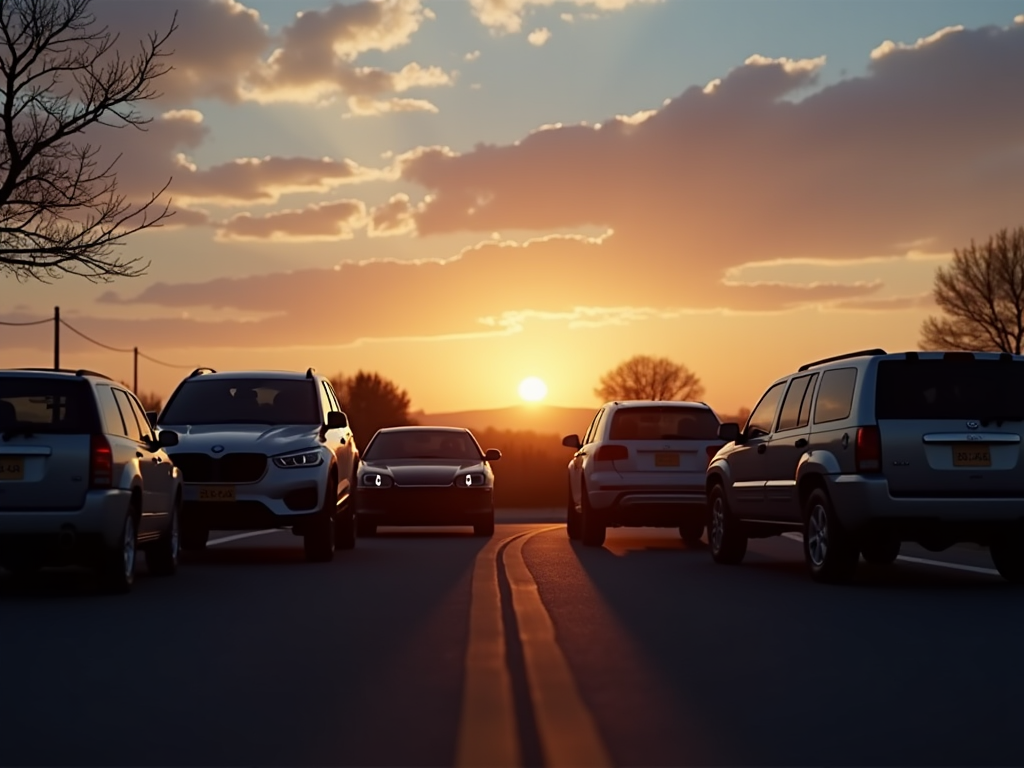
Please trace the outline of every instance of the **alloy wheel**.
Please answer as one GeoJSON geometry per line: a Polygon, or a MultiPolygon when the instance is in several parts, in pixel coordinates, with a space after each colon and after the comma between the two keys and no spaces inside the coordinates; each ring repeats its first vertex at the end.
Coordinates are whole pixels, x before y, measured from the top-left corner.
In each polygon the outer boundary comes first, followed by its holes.
{"type": "Polygon", "coordinates": [[[124,575],[130,580],[134,572],[136,552],[136,540],[134,522],[133,516],[129,515],[126,519],[124,528],[123,549],[123,561],[124,575]]]}
{"type": "Polygon", "coordinates": [[[710,538],[710,542],[715,551],[720,551],[724,537],[724,501],[720,496],[714,499],[712,510],[710,538]]]}
{"type": "Polygon", "coordinates": [[[810,559],[815,566],[819,566],[824,563],[828,553],[828,517],[825,509],[821,504],[817,504],[811,509],[808,521],[807,542],[810,559]]]}

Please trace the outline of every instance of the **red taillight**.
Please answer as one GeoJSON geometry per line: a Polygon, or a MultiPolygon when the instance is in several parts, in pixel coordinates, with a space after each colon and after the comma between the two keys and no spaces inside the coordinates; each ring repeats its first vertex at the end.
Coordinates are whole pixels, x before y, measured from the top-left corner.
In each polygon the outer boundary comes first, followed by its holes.
{"type": "Polygon", "coordinates": [[[94,488],[110,488],[112,484],[112,475],[113,471],[112,452],[109,442],[104,435],[92,435],[90,445],[90,472],[89,487],[94,488]]]}
{"type": "Polygon", "coordinates": [[[598,450],[594,457],[595,461],[611,461],[624,460],[628,459],[628,450],[626,446],[622,445],[602,445],[598,450]]]}
{"type": "Polygon", "coordinates": [[[709,464],[718,451],[725,446],[719,445],[710,445],[706,447],[707,460],[707,464],[709,464]]]}
{"type": "Polygon", "coordinates": [[[855,460],[856,468],[859,473],[872,472],[878,472],[881,468],[881,442],[879,430],[877,426],[858,427],[856,439],[855,454],[855,460]]]}

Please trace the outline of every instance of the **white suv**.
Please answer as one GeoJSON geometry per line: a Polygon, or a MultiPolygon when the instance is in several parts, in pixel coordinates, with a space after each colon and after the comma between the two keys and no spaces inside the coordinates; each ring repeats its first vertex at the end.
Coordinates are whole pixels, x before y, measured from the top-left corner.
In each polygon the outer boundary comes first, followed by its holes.
{"type": "Polygon", "coordinates": [[[184,476],[184,494],[181,521],[182,549],[203,549],[210,530],[236,530],[287,527],[303,537],[307,561],[331,561],[335,548],[348,549],[355,545],[354,519],[349,501],[359,455],[350,426],[329,381],[315,372],[249,371],[216,372],[202,367],[181,382],[156,420],[160,430],[171,429],[179,435],[179,443],[170,454],[184,476]]]}

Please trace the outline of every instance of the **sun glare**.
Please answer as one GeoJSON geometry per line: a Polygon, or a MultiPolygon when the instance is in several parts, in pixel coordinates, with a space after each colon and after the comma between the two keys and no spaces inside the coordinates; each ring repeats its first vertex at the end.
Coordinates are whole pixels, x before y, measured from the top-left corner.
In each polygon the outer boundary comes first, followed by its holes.
{"type": "Polygon", "coordinates": [[[547,386],[540,378],[531,376],[523,380],[520,384],[518,390],[520,396],[524,401],[535,402],[542,400],[547,394],[547,386]]]}

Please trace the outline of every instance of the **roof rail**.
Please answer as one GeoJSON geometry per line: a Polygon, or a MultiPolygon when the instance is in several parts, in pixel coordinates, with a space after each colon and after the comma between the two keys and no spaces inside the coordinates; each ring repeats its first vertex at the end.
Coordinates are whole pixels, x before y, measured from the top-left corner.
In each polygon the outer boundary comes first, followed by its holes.
{"type": "Polygon", "coordinates": [[[314,367],[309,367],[306,373],[306,377],[310,379],[314,378],[313,377],[316,372],[314,367]]]}
{"type": "Polygon", "coordinates": [[[94,376],[106,379],[113,380],[110,376],[102,373],[86,369],[73,369],[46,367],[21,367],[13,370],[44,372],[68,373],[78,376],[94,376]]]}
{"type": "Polygon", "coordinates": [[[799,366],[798,371],[803,371],[816,366],[841,360],[865,356],[880,355],[888,354],[884,349],[877,348],[873,349],[868,349],[839,355],[818,360],[799,366]]]}
{"type": "Polygon", "coordinates": [[[216,373],[216,370],[208,367],[199,367],[194,370],[189,374],[188,378],[189,378],[208,373],[216,373]]]}

